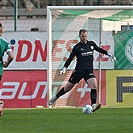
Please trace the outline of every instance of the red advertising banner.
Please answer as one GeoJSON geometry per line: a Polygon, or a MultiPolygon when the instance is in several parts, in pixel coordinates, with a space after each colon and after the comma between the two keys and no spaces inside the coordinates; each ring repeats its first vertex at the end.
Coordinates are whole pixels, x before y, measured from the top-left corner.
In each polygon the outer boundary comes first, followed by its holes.
{"type": "MultiPolygon", "coordinates": [[[[35,71],[4,71],[3,77],[0,90],[0,100],[4,101],[4,108],[29,108],[37,106],[42,106],[47,107],[48,90],[47,83],[47,71],[37,71],[33,70],[35,71]]],[[[81,80],[79,84],[76,84],[74,88],[63,96],[58,99],[56,103],[56,106],[82,106],[86,104],[90,104],[90,89],[88,85],[86,84],[84,80],[81,80]]],[[[100,93],[102,105],[106,105],[106,71],[102,70],[101,76],[102,80],[101,85],[101,93],[100,93]]],[[[60,80],[64,78],[58,75],[59,79],[57,77],[57,82],[54,83],[53,88],[53,92],[57,92],[60,87],[65,85],[69,77],[66,78],[64,82],[60,80]]],[[[95,70],[95,74],[98,79],[98,70],[95,70]]]]}
{"type": "Polygon", "coordinates": [[[41,106],[47,107],[47,97],[48,93],[47,80],[47,71],[34,71],[30,70],[32,71],[4,71],[3,77],[0,90],[0,100],[4,101],[4,108],[24,108],[35,107],[36,105],[41,106]]]}

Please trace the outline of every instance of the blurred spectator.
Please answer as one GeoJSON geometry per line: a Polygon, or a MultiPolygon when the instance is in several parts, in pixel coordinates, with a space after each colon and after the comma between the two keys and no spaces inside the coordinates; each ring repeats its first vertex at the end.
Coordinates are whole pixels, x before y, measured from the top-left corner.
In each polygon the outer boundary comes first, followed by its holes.
{"type": "Polygon", "coordinates": [[[18,1],[18,7],[21,8],[26,8],[25,1],[26,0],[20,0],[22,1],[18,1]]]}
{"type": "Polygon", "coordinates": [[[9,6],[14,7],[14,1],[11,0],[7,0],[7,1],[9,5],[9,6]]]}
{"type": "Polygon", "coordinates": [[[49,6],[53,6],[53,0],[49,0],[48,5],[49,6]]]}
{"type": "Polygon", "coordinates": [[[62,0],[56,0],[56,6],[61,6],[62,4],[62,0]]]}
{"type": "Polygon", "coordinates": [[[88,6],[92,5],[92,1],[86,0],[84,0],[83,4],[84,2],[84,6],[88,6]]]}
{"type": "Polygon", "coordinates": [[[29,0],[24,0],[26,7],[26,12],[31,12],[34,7],[35,7],[33,3],[29,0]]]}
{"type": "Polygon", "coordinates": [[[101,5],[102,4],[102,0],[90,0],[92,1],[88,0],[84,0],[84,5],[87,5],[85,6],[90,5],[94,6],[97,5],[101,5]]]}
{"type": "Polygon", "coordinates": [[[93,0],[93,3],[91,4],[96,5],[101,5],[101,1],[103,0],[93,0]]]}

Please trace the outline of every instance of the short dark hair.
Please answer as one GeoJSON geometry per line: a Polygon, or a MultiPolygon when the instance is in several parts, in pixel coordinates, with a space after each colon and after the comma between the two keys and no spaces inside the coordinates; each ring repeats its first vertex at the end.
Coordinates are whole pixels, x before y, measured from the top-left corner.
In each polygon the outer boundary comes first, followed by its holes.
{"type": "Polygon", "coordinates": [[[85,29],[80,29],[79,34],[80,36],[81,32],[89,32],[85,29]]]}
{"type": "Polygon", "coordinates": [[[0,27],[2,27],[2,24],[0,22],[0,27]]]}

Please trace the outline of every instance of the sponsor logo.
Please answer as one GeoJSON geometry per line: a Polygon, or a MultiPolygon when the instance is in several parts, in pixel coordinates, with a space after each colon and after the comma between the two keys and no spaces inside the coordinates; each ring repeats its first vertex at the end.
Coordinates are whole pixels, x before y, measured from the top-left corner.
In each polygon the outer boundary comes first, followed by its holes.
{"type": "Polygon", "coordinates": [[[86,52],[80,54],[83,56],[87,56],[92,55],[93,52],[91,51],[92,52],[86,52]]]}
{"type": "Polygon", "coordinates": [[[116,79],[117,83],[117,102],[123,102],[123,94],[126,93],[133,93],[133,85],[132,87],[133,81],[133,77],[127,76],[129,77],[123,77],[125,76],[121,77],[118,77],[116,78],[117,80],[116,79]]]}
{"type": "Polygon", "coordinates": [[[94,48],[92,45],[91,47],[92,51],[94,48]]]}
{"type": "Polygon", "coordinates": [[[131,38],[130,38],[126,44],[125,49],[125,54],[128,60],[133,64],[133,37],[131,38]]]}
{"type": "Polygon", "coordinates": [[[89,75],[94,75],[94,73],[90,73],[89,75]]]}
{"type": "Polygon", "coordinates": [[[46,97],[48,89],[47,91],[48,86],[47,88],[47,82],[40,82],[40,81],[36,83],[36,87],[35,85],[32,89],[27,87],[28,86],[28,82],[23,82],[22,84],[19,82],[3,82],[3,88],[0,89],[0,99],[15,99],[13,98],[28,100],[37,98],[37,96],[38,94],[42,96],[39,98],[44,99],[46,97]],[[26,92],[29,92],[27,95],[26,92]]]}
{"type": "Polygon", "coordinates": [[[47,41],[46,44],[43,46],[40,40],[36,40],[34,41],[34,45],[28,40],[20,40],[19,39],[18,44],[17,46],[19,47],[15,47],[14,46],[14,50],[17,48],[16,61],[17,62],[23,62],[29,60],[31,57],[32,62],[36,62],[39,55],[41,57],[42,61],[46,61],[47,55],[47,41]]]}

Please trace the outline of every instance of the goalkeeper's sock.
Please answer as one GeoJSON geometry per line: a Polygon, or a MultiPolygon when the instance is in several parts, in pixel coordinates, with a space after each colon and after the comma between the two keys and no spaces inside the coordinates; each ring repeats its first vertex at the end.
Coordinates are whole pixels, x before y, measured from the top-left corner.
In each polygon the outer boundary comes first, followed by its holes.
{"type": "Polygon", "coordinates": [[[96,104],[97,93],[96,89],[91,89],[90,97],[91,99],[91,105],[96,104]]]}
{"type": "Polygon", "coordinates": [[[64,86],[56,95],[57,99],[58,98],[66,93],[65,91],[64,93],[64,86]]]}

